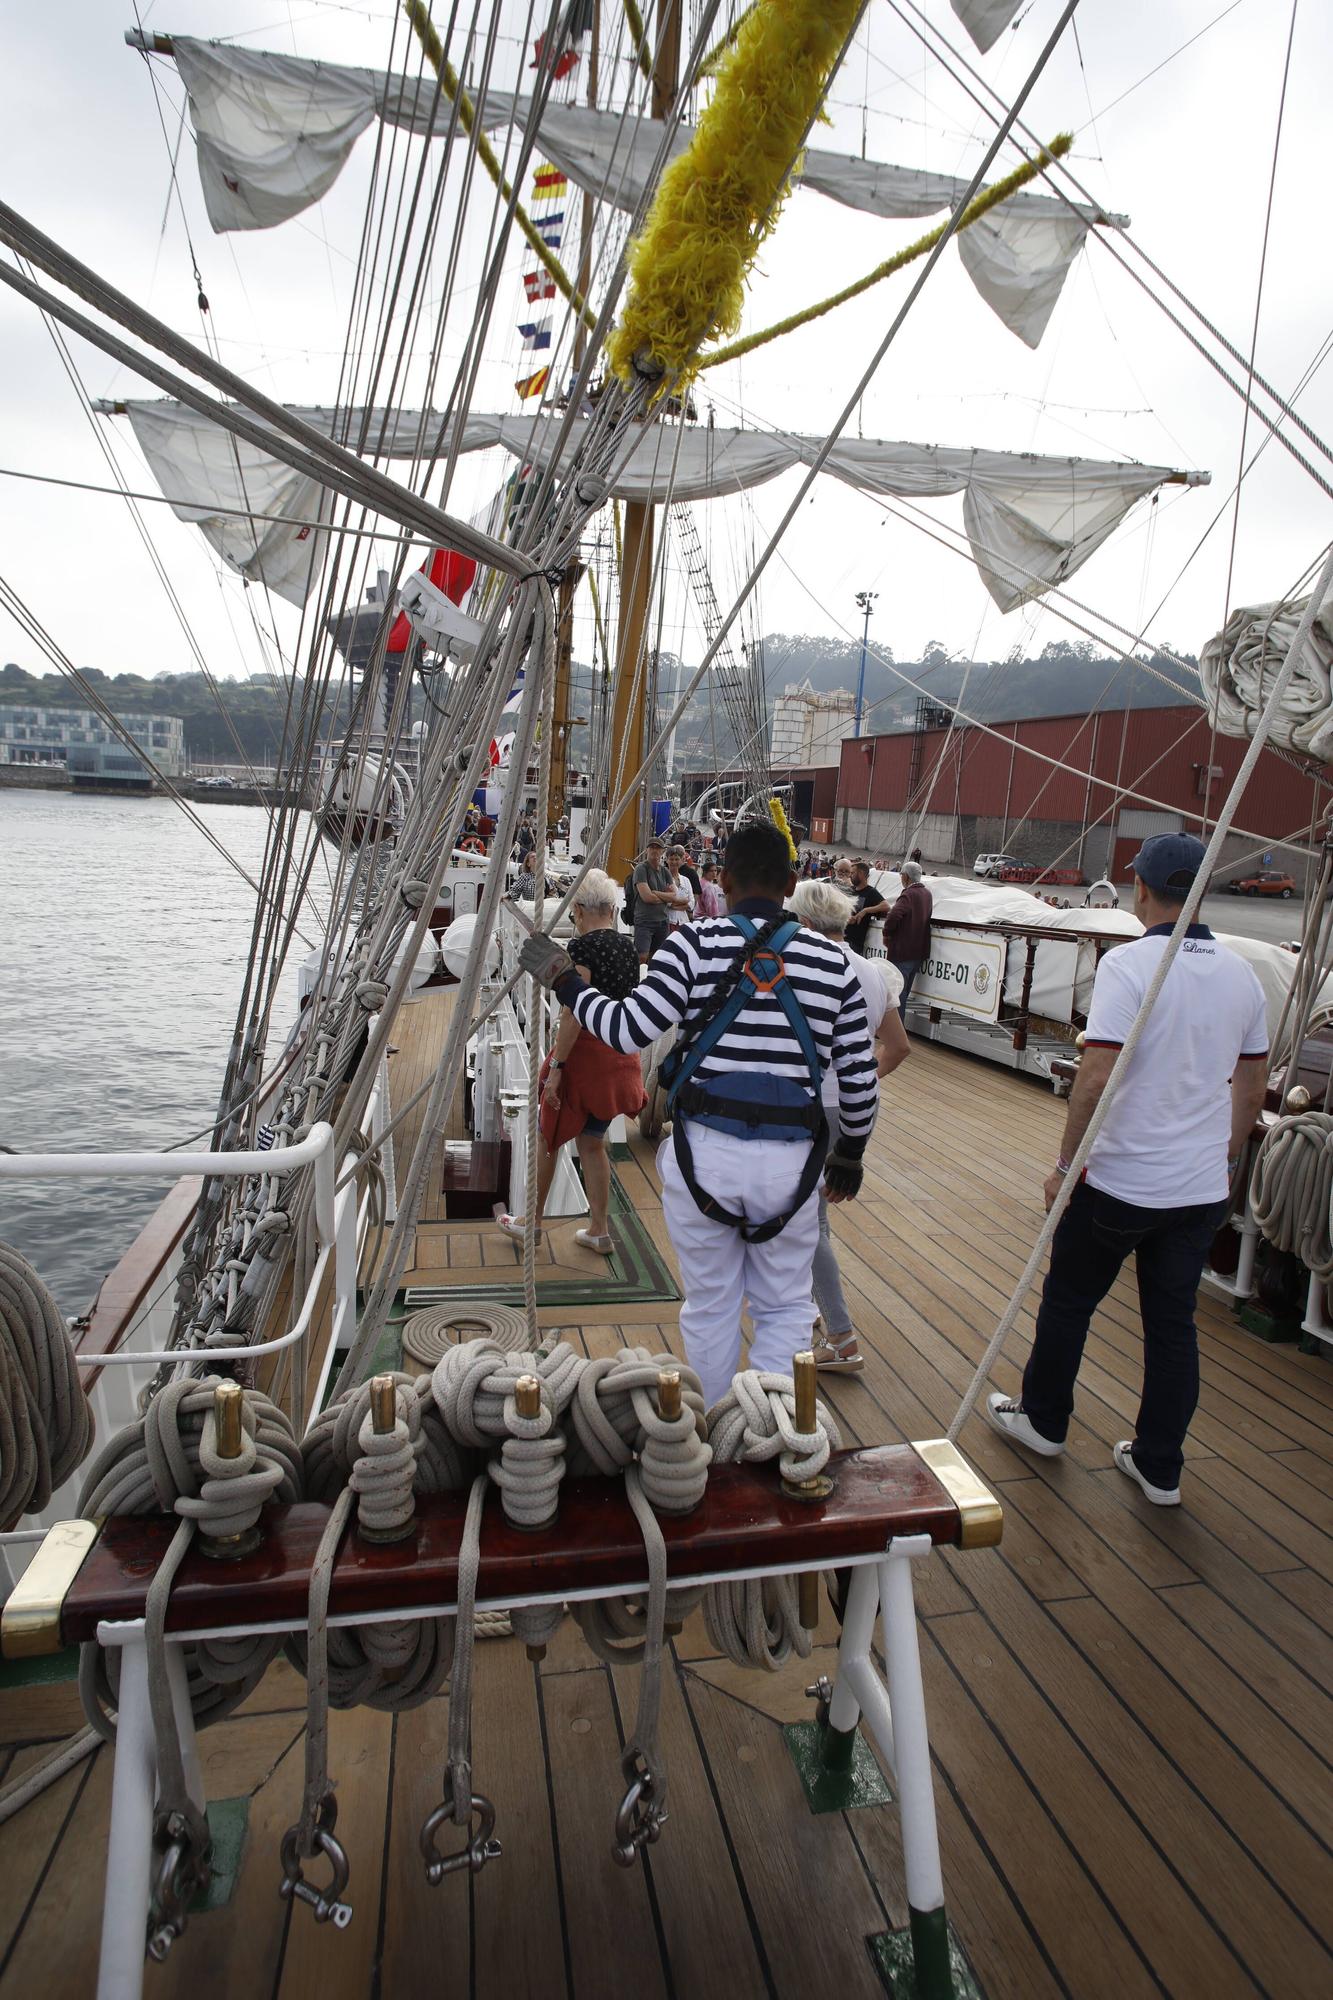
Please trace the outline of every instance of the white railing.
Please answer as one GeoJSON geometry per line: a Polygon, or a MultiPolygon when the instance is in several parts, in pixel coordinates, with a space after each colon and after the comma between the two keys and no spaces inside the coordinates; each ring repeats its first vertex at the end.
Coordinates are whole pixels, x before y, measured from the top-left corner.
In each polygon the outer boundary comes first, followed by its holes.
{"type": "Polygon", "coordinates": [[[75,1355],[81,1367],[133,1366],[206,1357],[211,1362],[254,1359],[283,1350],[305,1339],[331,1256],[334,1264],[334,1311],[332,1346],[356,1312],[357,1215],[355,1182],[344,1189],[341,1203],[335,1192],[334,1132],[330,1125],[321,1121],[298,1143],[265,1151],[215,1152],[0,1154],[0,1179],[118,1179],[189,1176],[228,1177],[262,1174],[279,1178],[310,1164],[314,1170],[314,1212],[319,1253],[295,1325],[285,1334],[260,1344],[194,1351],[180,1348],[148,1351],[133,1349],[75,1355]]]}

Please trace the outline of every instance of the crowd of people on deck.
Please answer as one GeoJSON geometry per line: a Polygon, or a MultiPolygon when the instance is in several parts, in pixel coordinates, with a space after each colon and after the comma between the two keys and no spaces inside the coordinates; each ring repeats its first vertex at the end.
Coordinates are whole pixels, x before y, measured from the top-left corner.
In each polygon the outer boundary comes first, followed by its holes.
{"type": "MultiPolygon", "coordinates": [[[[838,1263],[829,1207],[859,1196],[882,1086],[912,1052],[904,1020],[914,980],[929,954],[932,902],[918,849],[896,864],[897,887],[885,890],[883,864],[807,850],[798,860],[778,827],[758,821],[733,831],[722,850],[653,835],[623,887],[594,870],[578,892],[571,949],[538,932],[521,946],[521,966],[561,1000],[560,1027],[543,1080],[540,1204],[546,1200],[559,1147],[573,1138],[583,1170],[591,1217],[575,1240],[604,1255],[614,1254],[605,1135],[616,1112],[633,1117],[645,1101],[640,1056],[650,1050],[671,1123],[658,1155],[663,1211],[684,1287],[679,1326],[709,1403],[724,1393],[742,1360],[742,1311],[750,1318],[749,1366],[788,1375],[794,1353],[811,1348],[821,1371],[854,1376],[866,1366],[838,1263]]],[[[1125,1048],[1124,1077],[1057,1226],[1021,1395],[990,1394],[984,1414],[1010,1443],[1049,1458],[1063,1453],[1090,1319],[1132,1253],[1137,1260],[1145,1379],[1134,1436],[1114,1446],[1113,1462],[1153,1505],[1179,1505],[1183,1444],[1198,1398],[1196,1290],[1267,1081],[1266,1005],[1254,971],[1193,922],[1142,1027],[1134,1021],[1177,918],[1203,895],[1202,844],[1185,834],[1148,838],[1130,868],[1144,935],[1102,955],[1060,1154],[1042,1189],[1050,1208],[1125,1048]]],[[[522,1218],[500,1217],[501,1229],[522,1236],[522,1218]]]]}

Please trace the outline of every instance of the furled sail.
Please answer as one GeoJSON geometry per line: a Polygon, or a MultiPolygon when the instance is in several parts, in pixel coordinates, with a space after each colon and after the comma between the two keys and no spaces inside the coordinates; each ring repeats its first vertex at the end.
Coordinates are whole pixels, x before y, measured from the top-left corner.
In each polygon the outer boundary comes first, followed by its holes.
{"type": "MultiPolygon", "coordinates": [[[[1220,733],[1245,739],[1252,737],[1277,675],[1283,667],[1310,600],[1306,598],[1240,607],[1232,613],[1223,630],[1206,643],[1199,658],[1200,679],[1220,733]]],[[[1318,607],[1303,655],[1286,690],[1271,732],[1272,742],[1327,763],[1333,762],[1333,602],[1331,598],[1318,607]]]]}
{"type": "MultiPolygon", "coordinates": [[[[210,222],[216,232],[275,227],[322,198],[332,185],[360,135],[377,118],[419,135],[445,135],[457,116],[433,77],[419,79],[175,37],[170,45],[189,98],[200,175],[210,222]]],[[[981,297],[1029,346],[1037,346],[1070,267],[1093,223],[1121,219],[1046,196],[1021,192],[958,236],[960,256],[981,297]]],[[[664,148],[663,124],[570,105],[547,104],[539,125],[542,149],[579,188],[626,212],[638,212],[664,164],[689,146],[692,127],[675,129],[664,148]]],[[[853,209],[885,219],[917,218],[954,208],[969,185],[965,180],[811,148],[799,167],[799,183],[853,209]]],[[[480,108],[486,130],[527,123],[532,103],[523,96],[491,91],[480,108]]]]}
{"type": "MultiPolygon", "coordinates": [[[[1074,573],[1114,530],[1135,502],[1167,481],[1205,483],[1207,474],[1173,472],[1169,467],[844,438],[834,446],[822,469],[858,490],[914,500],[962,493],[965,528],[976,564],[997,606],[1007,612],[1074,573]]],[[[208,483],[216,478],[227,495],[263,490],[278,498],[282,481],[297,486],[304,519],[314,519],[314,499],[297,475],[236,443],[204,417],[171,402],[136,402],[125,406],[155,475],[182,518],[196,519],[229,562],[298,602],[303,598],[274,579],[300,569],[300,549],[282,551],[268,536],[283,533],[266,525],[262,549],[246,525],[208,513],[222,498],[208,483]],[[246,562],[236,560],[237,541],[251,548],[246,562]]],[[[641,428],[604,478],[604,497],[659,504],[699,501],[732,495],[815,459],[823,440],[799,434],[657,424],[641,428]]],[[[572,473],[583,449],[588,420],[514,415],[468,414],[455,428],[438,415],[416,410],[331,411],[302,407],[295,414],[315,428],[366,440],[360,449],[387,457],[415,455],[425,435],[433,449],[457,448],[462,454],[499,446],[525,465],[572,473]]]]}

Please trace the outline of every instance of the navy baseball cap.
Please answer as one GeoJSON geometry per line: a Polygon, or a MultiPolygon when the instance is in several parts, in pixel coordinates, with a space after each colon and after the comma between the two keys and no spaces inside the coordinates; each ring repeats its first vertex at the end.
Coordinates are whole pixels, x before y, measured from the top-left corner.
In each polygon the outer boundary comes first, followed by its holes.
{"type": "Polygon", "coordinates": [[[1194,887],[1207,850],[1200,840],[1191,835],[1163,833],[1147,838],[1129,866],[1130,874],[1138,876],[1150,890],[1183,897],[1194,887]]]}

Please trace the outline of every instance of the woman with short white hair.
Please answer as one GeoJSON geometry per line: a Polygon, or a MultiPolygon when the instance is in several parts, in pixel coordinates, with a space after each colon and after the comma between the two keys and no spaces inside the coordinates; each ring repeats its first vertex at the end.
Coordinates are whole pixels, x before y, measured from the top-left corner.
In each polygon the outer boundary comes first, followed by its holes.
{"type": "MultiPolygon", "coordinates": [[[[604,1135],[617,1114],[636,1118],[645,1101],[639,1054],[621,1055],[583,1032],[571,1010],[563,1007],[556,1039],[543,1070],[540,1121],[543,1144],[538,1153],[537,1173],[536,1236],[540,1242],[543,1213],[561,1146],[575,1140],[589,1206],[588,1226],[575,1230],[573,1239],[582,1247],[609,1256],[615,1248],[609,1228],[610,1166],[604,1135]]],[[[590,869],[574,893],[571,915],[576,935],[568,954],[585,981],[615,999],[626,999],[638,983],[639,961],[633,938],[615,927],[621,891],[610,875],[599,869],[590,869]]],[[[522,1241],[524,1218],[502,1213],[496,1219],[503,1233],[522,1241]]]]}
{"type": "MultiPolygon", "coordinates": [[[[840,944],[860,983],[875,1051],[877,1072],[882,1080],[910,1054],[910,1043],[897,1011],[901,977],[886,961],[861,957],[845,941],[845,930],[857,911],[853,897],[831,881],[810,880],[799,883],[786,906],[806,927],[840,944]]],[[[843,1291],[830,1232],[827,1201],[821,1190],[819,1202],[819,1239],[813,1263],[812,1288],[820,1319],[813,1345],[817,1367],[829,1373],[862,1373],[864,1363],[843,1291]]],[[[823,1080],[823,1102],[833,1144],[838,1136],[838,1085],[832,1071],[823,1080]]]]}

